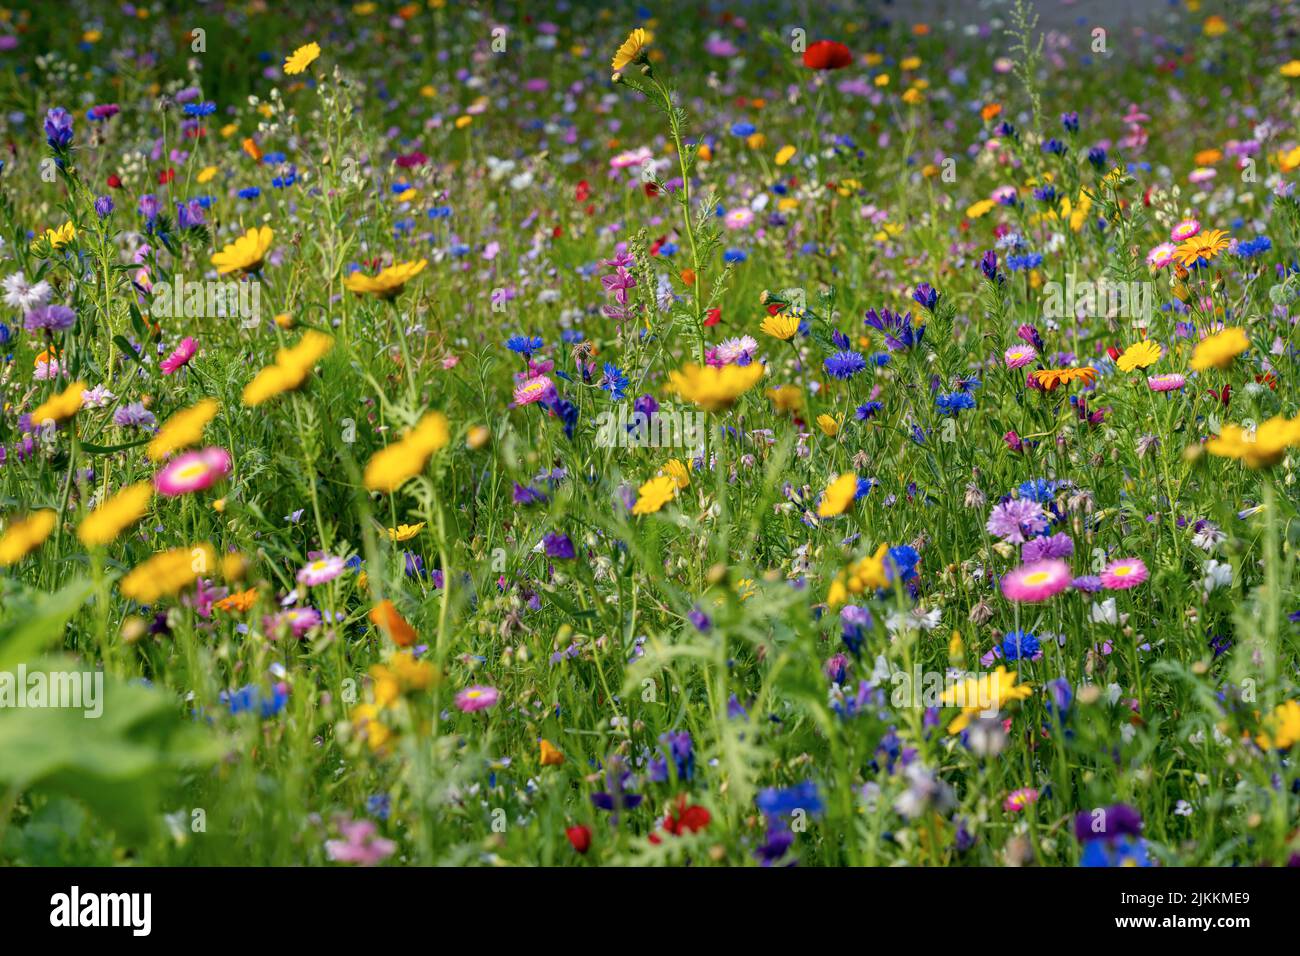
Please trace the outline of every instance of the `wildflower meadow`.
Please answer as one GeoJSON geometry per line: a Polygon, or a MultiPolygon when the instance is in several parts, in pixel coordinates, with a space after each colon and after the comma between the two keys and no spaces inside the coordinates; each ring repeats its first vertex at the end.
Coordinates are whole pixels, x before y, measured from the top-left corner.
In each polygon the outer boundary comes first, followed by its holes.
{"type": "Polygon", "coordinates": [[[374,0],[349,4],[74,0],[0,8],[0,864],[12,866],[1273,867],[1300,864],[1300,519],[1300,193],[1300,6],[1282,2],[1023,3],[512,3],[374,0]]]}

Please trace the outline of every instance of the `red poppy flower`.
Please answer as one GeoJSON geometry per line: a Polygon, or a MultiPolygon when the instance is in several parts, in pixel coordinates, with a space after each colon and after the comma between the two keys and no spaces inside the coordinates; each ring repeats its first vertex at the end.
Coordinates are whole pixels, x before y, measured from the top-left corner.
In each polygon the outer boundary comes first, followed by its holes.
{"type": "Polygon", "coordinates": [[[122,180],[115,174],[110,174],[107,178],[107,185],[111,188],[118,189],[122,188],[122,180]]]}
{"type": "Polygon", "coordinates": [[[172,182],[175,177],[175,172],[173,168],[168,168],[167,170],[163,171],[158,174],[158,182],[161,186],[172,182]]]}
{"type": "MultiPolygon", "coordinates": [[[[697,832],[706,828],[712,819],[708,810],[699,805],[688,805],[686,794],[677,797],[675,812],[671,809],[664,819],[663,830],[676,836],[697,832]]],[[[657,834],[651,834],[650,841],[656,844],[660,842],[657,834]]]]}
{"type": "Polygon", "coordinates": [[[590,197],[590,187],[588,181],[584,179],[579,182],[575,190],[575,200],[580,203],[584,202],[590,197]]]}
{"type": "Polygon", "coordinates": [[[579,826],[570,827],[565,830],[566,836],[573,847],[579,854],[585,854],[590,847],[592,834],[590,829],[584,825],[577,825],[579,826]]]}
{"type": "Polygon", "coordinates": [[[851,65],[853,57],[848,47],[838,41],[822,40],[814,43],[806,49],[803,55],[803,63],[808,68],[821,71],[838,69],[851,65]]]}
{"type": "Polygon", "coordinates": [[[719,306],[708,310],[706,314],[706,318],[703,324],[706,327],[711,327],[717,325],[721,319],[721,310],[719,306]]]}

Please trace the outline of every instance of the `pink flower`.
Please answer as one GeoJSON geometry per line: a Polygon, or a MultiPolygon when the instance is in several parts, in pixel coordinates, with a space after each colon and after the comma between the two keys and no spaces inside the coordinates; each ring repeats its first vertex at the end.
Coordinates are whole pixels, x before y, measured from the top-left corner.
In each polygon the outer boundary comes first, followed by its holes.
{"type": "Polygon", "coordinates": [[[1143,561],[1138,558],[1119,559],[1111,563],[1102,571],[1101,576],[1102,583],[1105,588],[1113,590],[1134,588],[1148,579],[1149,573],[1143,561]]]}
{"type": "Polygon", "coordinates": [[[1148,377],[1147,382],[1150,389],[1156,392],[1166,392],[1181,389],[1185,384],[1185,376],[1175,373],[1154,376],[1148,377]]]}
{"type": "Polygon", "coordinates": [[[1180,221],[1175,225],[1171,231],[1171,239],[1176,242],[1183,242],[1193,237],[1199,233],[1201,225],[1197,219],[1191,218],[1180,221]]]}
{"type": "Polygon", "coordinates": [[[1019,812],[1036,803],[1040,792],[1034,788],[1020,788],[1010,793],[1003,802],[1003,809],[1008,812],[1019,812]]]}
{"type": "Polygon", "coordinates": [[[314,586],[326,583],[338,577],[343,571],[345,567],[345,561],[339,557],[323,556],[310,562],[299,571],[296,578],[299,583],[308,586],[314,586]]]}
{"type": "Polygon", "coordinates": [[[371,866],[381,862],[395,852],[397,846],[394,842],[377,836],[377,828],[374,822],[369,820],[355,821],[342,816],[337,821],[342,840],[327,840],[325,845],[328,858],[336,862],[353,863],[363,866],[371,866]]]}
{"type": "Polygon", "coordinates": [[[555,395],[555,388],[550,379],[545,376],[538,376],[527,380],[517,386],[514,393],[514,403],[520,406],[548,400],[555,395]]]}
{"type": "Polygon", "coordinates": [[[155,476],[155,486],[159,493],[169,496],[177,496],[191,492],[205,490],[230,473],[232,465],[231,456],[224,448],[210,447],[201,450],[180,455],[155,476]]]}
{"type": "Polygon", "coordinates": [[[1153,247],[1147,255],[1146,260],[1148,265],[1158,269],[1167,267],[1173,261],[1177,246],[1171,242],[1166,242],[1153,247]]]}
{"type": "Polygon", "coordinates": [[[164,375],[171,375],[189,363],[196,353],[197,349],[197,341],[192,337],[185,337],[174,351],[159,364],[164,375]]]}
{"type": "Polygon", "coordinates": [[[1061,559],[1049,559],[1021,566],[1003,577],[1001,586],[1004,594],[1010,601],[1031,603],[1044,601],[1069,587],[1072,580],[1072,574],[1069,565],[1061,559]]]}
{"type": "Polygon", "coordinates": [[[1035,349],[1028,345],[1014,345],[1007,349],[1003,355],[1007,369],[1017,369],[1028,365],[1038,357],[1035,349]]]}
{"type": "Polygon", "coordinates": [[[288,628],[295,638],[301,638],[314,628],[321,624],[322,618],[318,610],[310,607],[303,608],[291,608],[274,615],[263,617],[263,629],[272,640],[278,638],[283,629],[288,628]]]}
{"type": "Polygon", "coordinates": [[[456,706],[463,712],[473,712],[493,707],[498,702],[499,694],[496,688],[483,685],[473,685],[458,692],[455,698],[456,706]]]}

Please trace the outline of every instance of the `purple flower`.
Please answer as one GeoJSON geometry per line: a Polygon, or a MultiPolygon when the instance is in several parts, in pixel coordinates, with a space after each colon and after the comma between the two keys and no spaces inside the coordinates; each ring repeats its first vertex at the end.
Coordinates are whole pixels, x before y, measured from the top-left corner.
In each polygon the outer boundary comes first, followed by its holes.
{"type": "Polygon", "coordinates": [[[158,199],[152,194],[146,194],[140,198],[138,205],[138,211],[146,220],[151,227],[157,217],[160,209],[160,205],[158,199]]]}
{"type": "Polygon", "coordinates": [[[598,809],[611,813],[611,823],[617,824],[619,812],[625,809],[631,810],[639,806],[643,799],[641,794],[630,792],[629,788],[632,784],[632,776],[625,768],[623,758],[615,754],[607,760],[606,777],[606,790],[591,794],[592,804],[598,809]]]}
{"type": "Polygon", "coordinates": [[[711,619],[700,608],[696,607],[689,612],[687,616],[692,625],[701,633],[708,633],[711,628],[711,619]]]}
{"type": "Polygon", "coordinates": [[[516,482],[513,488],[512,498],[515,505],[525,506],[544,503],[548,500],[548,495],[530,486],[523,486],[516,482]]]}
{"type": "Polygon", "coordinates": [[[1028,563],[1051,558],[1068,558],[1074,554],[1074,543],[1068,534],[1063,532],[1047,537],[1033,538],[1022,545],[1022,561],[1028,563]]]}
{"type": "Polygon", "coordinates": [[[546,555],[552,559],[565,560],[574,559],[576,555],[574,547],[568,536],[557,532],[550,532],[543,538],[546,555]]]}
{"type": "Polygon", "coordinates": [[[61,305],[43,305],[34,309],[25,316],[24,323],[25,329],[30,332],[44,331],[55,332],[67,331],[75,324],[76,314],[71,308],[61,305]]]}
{"type": "Polygon", "coordinates": [[[152,427],[156,421],[156,417],[139,402],[135,402],[120,407],[114,412],[113,419],[114,423],[120,427],[130,427],[139,428],[152,427]]]}
{"type": "Polygon", "coordinates": [[[65,149],[71,144],[73,137],[73,120],[71,114],[60,106],[48,110],[44,123],[44,128],[49,146],[57,151],[65,149]]]}
{"type": "Polygon", "coordinates": [[[1031,536],[1047,529],[1048,519],[1041,505],[1036,502],[1023,499],[1011,499],[995,506],[987,522],[986,527],[989,533],[1011,544],[1021,544],[1031,536]]]}
{"type": "Polygon", "coordinates": [[[101,220],[107,218],[113,211],[115,207],[112,198],[107,195],[101,195],[95,199],[94,208],[97,215],[101,220]]]}
{"type": "Polygon", "coordinates": [[[1129,805],[1121,803],[1110,806],[1077,813],[1075,820],[1075,834],[1080,843],[1087,843],[1094,840],[1108,840],[1123,836],[1139,837],[1141,833],[1142,821],[1139,811],[1129,805]]]}
{"type": "Polygon", "coordinates": [[[886,308],[877,313],[874,309],[866,311],[864,323],[884,333],[886,345],[890,351],[905,350],[921,343],[925,329],[923,325],[914,327],[911,313],[901,314],[895,313],[886,308]]]}
{"type": "Polygon", "coordinates": [[[940,294],[928,283],[922,283],[918,285],[913,293],[912,297],[919,305],[932,312],[937,302],[940,294]]]}

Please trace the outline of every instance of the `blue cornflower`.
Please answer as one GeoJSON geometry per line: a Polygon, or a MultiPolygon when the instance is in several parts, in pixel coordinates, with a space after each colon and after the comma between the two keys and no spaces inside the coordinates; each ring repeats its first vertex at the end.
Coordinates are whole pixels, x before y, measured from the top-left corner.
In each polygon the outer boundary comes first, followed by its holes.
{"type": "Polygon", "coordinates": [[[756,798],[757,807],[769,818],[777,818],[788,817],[797,810],[802,810],[809,814],[816,814],[821,812],[823,805],[815,782],[807,781],[788,788],[768,788],[760,791],[756,798]]]}
{"type": "Polygon", "coordinates": [[[1078,133],[1080,126],[1078,113],[1072,111],[1061,114],[1061,121],[1064,128],[1067,132],[1078,133]]]}
{"type": "Polygon", "coordinates": [[[614,363],[605,362],[603,366],[604,374],[599,387],[603,390],[610,392],[613,399],[618,402],[624,398],[630,381],[614,363]]]}
{"type": "Polygon", "coordinates": [[[973,397],[966,393],[960,392],[936,396],[936,406],[941,414],[955,416],[961,410],[972,409],[976,404],[973,397]]]}
{"type": "Polygon", "coordinates": [[[260,195],[260,188],[255,186],[250,186],[239,190],[237,194],[240,198],[247,200],[257,199],[260,195]]]}
{"type": "Polygon", "coordinates": [[[871,419],[883,409],[883,404],[875,401],[869,401],[856,407],[855,414],[858,421],[865,421],[871,419]]]}
{"type": "Polygon", "coordinates": [[[1067,148],[1065,144],[1055,138],[1050,138],[1042,144],[1042,151],[1056,155],[1061,155],[1065,153],[1067,148]]]}
{"type": "Polygon", "coordinates": [[[1019,498],[1034,501],[1040,504],[1048,503],[1052,498],[1057,488],[1057,482],[1041,478],[1026,480],[1018,486],[1019,498]]]}
{"type": "Polygon", "coordinates": [[[1032,659],[1040,653],[1041,648],[1040,643],[1034,634],[1021,630],[1012,630],[1005,635],[1001,644],[1002,657],[1007,661],[1013,661],[1023,659],[1032,659]]]}
{"type": "Polygon", "coordinates": [[[852,351],[840,351],[824,360],[824,366],[828,374],[835,378],[845,380],[849,379],[866,368],[866,362],[860,353],[852,351]]]}
{"type": "Polygon", "coordinates": [[[527,359],[531,358],[534,353],[543,347],[545,341],[540,337],[532,337],[521,335],[516,335],[508,339],[505,343],[508,349],[522,355],[527,359]]]}
{"type": "Polygon", "coordinates": [[[1012,271],[1029,271],[1041,265],[1043,261],[1043,257],[1041,253],[1027,253],[1023,255],[1011,255],[1007,257],[1006,262],[1007,267],[1012,271]]]}
{"type": "Polygon", "coordinates": [[[210,102],[192,103],[186,103],[183,108],[184,115],[195,117],[202,117],[214,114],[217,108],[215,102],[210,102]]]}

